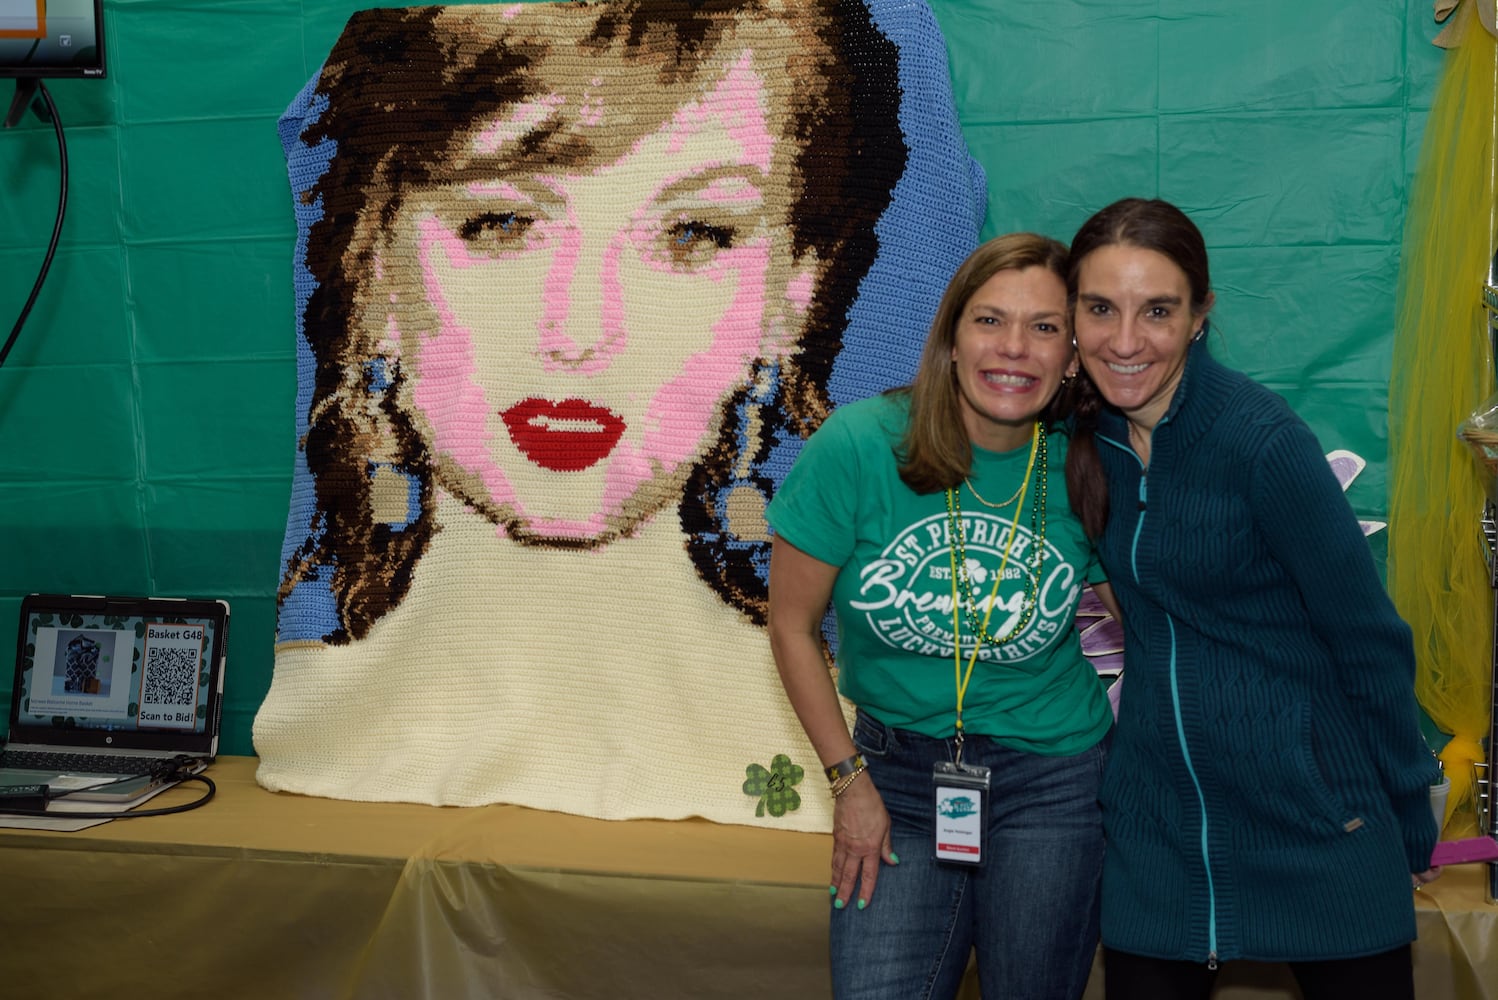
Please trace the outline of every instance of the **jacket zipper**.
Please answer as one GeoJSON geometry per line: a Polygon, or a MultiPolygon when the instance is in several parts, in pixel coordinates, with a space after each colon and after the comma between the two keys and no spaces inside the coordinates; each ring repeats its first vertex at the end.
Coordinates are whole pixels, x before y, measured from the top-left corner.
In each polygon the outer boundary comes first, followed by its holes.
{"type": "MultiPolygon", "coordinates": [[[[1193,763],[1184,730],[1179,691],[1176,635],[1173,618],[1167,613],[1166,621],[1170,631],[1169,675],[1174,719],[1179,747],[1196,795],[1201,819],[1200,851],[1206,876],[1209,901],[1208,952],[1206,963],[1208,970],[1218,969],[1217,940],[1217,912],[1214,882],[1209,850],[1209,821],[1204,794],[1193,763]]],[[[1137,586],[1139,582],[1138,550],[1148,506],[1147,501],[1148,469],[1132,447],[1110,442],[1125,449],[1141,463],[1141,477],[1139,486],[1138,509],[1139,514],[1131,546],[1131,565],[1137,586]]],[[[1167,418],[1161,420],[1155,429],[1166,422],[1167,418]]]]}

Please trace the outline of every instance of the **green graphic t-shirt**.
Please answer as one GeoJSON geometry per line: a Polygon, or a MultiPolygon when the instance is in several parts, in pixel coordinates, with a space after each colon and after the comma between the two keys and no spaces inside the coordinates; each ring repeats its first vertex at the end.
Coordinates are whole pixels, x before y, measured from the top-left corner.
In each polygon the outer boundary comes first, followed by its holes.
{"type": "MultiPolygon", "coordinates": [[[[878,396],[840,407],[810,439],[767,510],[774,531],[807,554],[840,569],[833,592],[837,624],[839,685],[843,695],[884,723],[941,738],[955,733],[956,682],[952,535],[945,493],[917,495],[898,478],[896,453],[908,415],[906,396],[878,396]]],[[[1103,579],[1092,546],[1070,509],[1065,486],[1066,435],[1058,432],[1048,435],[1047,507],[1042,560],[1035,575],[1037,540],[1031,526],[1031,497],[998,509],[983,505],[965,487],[959,496],[969,590],[979,624],[993,603],[985,631],[1003,644],[983,643],[964,700],[964,728],[1022,751],[1056,755],[1078,753],[1099,740],[1113,721],[1102,686],[1083,654],[1073,622],[1083,584],[1103,579]],[[994,582],[1008,547],[1010,555],[995,597],[994,582]],[[1021,628],[1025,605],[1033,599],[1034,611],[1021,628]]],[[[983,498],[996,503],[1012,496],[1023,481],[1030,454],[1029,445],[1005,454],[975,449],[970,481],[983,498]]],[[[959,587],[960,665],[965,675],[975,636],[959,587]]],[[[1039,481],[1038,468],[1029,488],[1033,496],[1039,481]]]]}

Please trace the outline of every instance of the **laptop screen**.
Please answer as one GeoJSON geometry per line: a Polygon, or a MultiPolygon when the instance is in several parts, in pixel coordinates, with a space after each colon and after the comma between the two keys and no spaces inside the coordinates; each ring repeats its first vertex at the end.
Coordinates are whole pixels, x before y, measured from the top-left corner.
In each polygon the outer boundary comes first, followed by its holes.
{"type": "MultiPolygon", "coordinates": [[[[77,742],[82,736],[86,745],[173,748],[196,743],[194,735],[210,742],[217,732],[222,660],[227,628],[227,606],[223,602],[32,595],[24,600],[11,715],[12,742],[77,742]]],[[[200,752],[213,752],[206,741],[200,752]]]]}

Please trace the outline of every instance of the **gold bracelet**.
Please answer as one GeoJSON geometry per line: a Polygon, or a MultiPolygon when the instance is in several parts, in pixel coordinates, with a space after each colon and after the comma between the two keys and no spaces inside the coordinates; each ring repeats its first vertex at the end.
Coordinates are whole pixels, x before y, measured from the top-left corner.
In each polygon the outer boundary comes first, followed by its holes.
{"type": "Polygon", "coordinates": [[[856,752],[853,756],[824,769],[829,782],[835,784],[841,779],[846,778],[859,768],[863,767],[865,763],[861,755],[856,752]]]}
{"type": "Polygon", "coordinates": [[[859,775],[865,772],[866,766],[861,761],[851,773],[846,775],[839,781],[832,784],[830,788],[831,795],[835,799],[839,797],[852,785],[859,775]]]}

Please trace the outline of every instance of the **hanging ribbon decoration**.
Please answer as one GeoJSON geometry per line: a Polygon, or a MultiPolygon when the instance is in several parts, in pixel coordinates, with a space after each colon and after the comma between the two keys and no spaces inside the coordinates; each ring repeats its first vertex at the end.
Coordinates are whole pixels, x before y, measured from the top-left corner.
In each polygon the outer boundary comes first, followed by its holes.
{"type": "Polygon", "coordinates": [[[1487,734],[1493,669],[1493,593],[1480,539],[1485,497],[1483,471],[1456,436],[1456,427],[1494,391],[1494,366],[1482,296],[1494,248],[1494,136],[1498,115],[1497,35],[1481,30],[1492,25],[1494,0],[1440,0],[1436,17],[1451,19],[1441,36],[1450,50],[1425,133],[1411,197],[1403,248],[1389,401],[1391,470],[1388,575],[1390,594],[1414,632],[1417,661],[1416,694],[1434,724],[1453,737],[1440,753],[1452,787],[1448,800],[1446,837],[1475,834],[1474,764],[1484,761],[1481,739],[1487,734]]]}
{"type": "MultiPolygon", "coordinates": [[[[1436,45],[1447,48],[1457,47],[1461,24],[1459,19],[1449,20],[1453,12],[1462,4],[1464,0],[1435,0],[1435,21],[1448,23],[1432,42],[1436,45]]],[[[1493,0],[1466,0],[1466,5],[1470,8],[1476,6],[1478,20],[1488,32],[1498,38],[1498,4],[1493,0]]]]}

